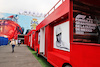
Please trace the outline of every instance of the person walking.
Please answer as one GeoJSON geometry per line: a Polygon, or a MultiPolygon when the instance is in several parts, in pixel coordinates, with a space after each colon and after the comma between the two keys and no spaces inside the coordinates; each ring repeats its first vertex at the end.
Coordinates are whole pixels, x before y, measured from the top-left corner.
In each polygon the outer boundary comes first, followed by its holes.
{"type": "Polygon", "coordinates": [[[13,39],[12,39],[10,44],[12,45],[12,54],[14,52],[14,48],[16,44],[16,41],[13,39]]]}

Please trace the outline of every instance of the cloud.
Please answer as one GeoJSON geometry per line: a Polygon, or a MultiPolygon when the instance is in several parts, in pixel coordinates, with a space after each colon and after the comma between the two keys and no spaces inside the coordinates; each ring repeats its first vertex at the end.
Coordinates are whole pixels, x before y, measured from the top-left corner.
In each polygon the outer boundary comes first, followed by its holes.
{"type": "Polygon", "coordinates": [[[0,4],[1,2],[0,7],[0,12],[7,13],[12,13],[16,14],[17,13],[21,10],[26,11],[36,12],[43,13],[47,13],[57,2],[58,1],[60,0],[0,0],[0,4]]]}

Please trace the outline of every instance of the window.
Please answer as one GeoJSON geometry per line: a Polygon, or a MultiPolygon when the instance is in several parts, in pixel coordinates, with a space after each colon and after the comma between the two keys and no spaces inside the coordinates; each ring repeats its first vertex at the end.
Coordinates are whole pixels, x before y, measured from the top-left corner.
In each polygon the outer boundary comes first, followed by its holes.
{"type": "Polygon", "coordinates": [[[91,43],[99,43],[100,35],[100,7],[95,6],[95,5],[88,4],[83,2],[77,1],[74,0],[73,5],[73,22],[74,26],[73,24],[74,28],[73,26],[74,30],[73,41],[76,42],[91,43]]]}
{"type": "Polygon", "coordinates": [[[38,34],[38,44],[40,44],[40,31],[38,34]]]}

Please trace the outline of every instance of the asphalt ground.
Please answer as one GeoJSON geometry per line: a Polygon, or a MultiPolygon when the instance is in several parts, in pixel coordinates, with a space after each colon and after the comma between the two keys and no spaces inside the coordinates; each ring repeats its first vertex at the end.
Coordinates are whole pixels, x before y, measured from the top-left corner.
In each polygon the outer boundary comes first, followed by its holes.
{"type": "Polygon", "coordinates": [[[36,58],[35,58],[27,47],[26,45],[22,45],[22,44],[18,47],[19,46],[15,46],[14,53],[12,53],[12,49],[11,45],[4,46],[0,46],[0,67],[43,67],[41,65],[36,58]]]}

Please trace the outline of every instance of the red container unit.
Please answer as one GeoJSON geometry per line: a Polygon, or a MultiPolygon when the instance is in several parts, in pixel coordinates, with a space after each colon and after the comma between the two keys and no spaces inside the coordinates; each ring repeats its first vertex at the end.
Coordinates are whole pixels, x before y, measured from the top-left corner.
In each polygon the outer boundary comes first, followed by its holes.
{"type": "Polygon", "coordinates": [[[40,43],[39,37],[40,35],[38,29],[36,32],[35,30],[34,38],[33,42],[34,40],[34,50],[37,51],[37,55],[38,55],[39,45],[39,41],[40,43]]]}
{"type": "MultiPolygon", "coordinates": [[[[36,29],[34,41],[34,46],[36,52],[37,50],[37,54],[41,55],[45,57],[49,63],[56,67],[100,67],[99,60],[100,62],[100,49],[99,38],[100,34],[99,32],[100,14],[100,2],[99,0],[61,0],[60,2],[62,1],[62,3],[57,9],[56,6],[57,4],[51,9],[55,8],[53,12],[49,15],[38,25],[36,29]]],[[[48,15],[50,13],[49,11],[48,15]]],[[[51,11],[53,10],[49,10],[51,11]]]]}
{"type": "Polygon", "coordinates": [[[24,44],[27,45],[28,45],[28,38],[29,40],[28,35],[25,35],[24,38],[24,44]]]}
{"type": "Polygon", "coordinates": [[[34,45],[34,40],[35,30],[31,30],[25,37],[25,39],[24,43],[28,46],[33,49],[34,45]]]}

